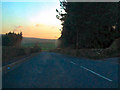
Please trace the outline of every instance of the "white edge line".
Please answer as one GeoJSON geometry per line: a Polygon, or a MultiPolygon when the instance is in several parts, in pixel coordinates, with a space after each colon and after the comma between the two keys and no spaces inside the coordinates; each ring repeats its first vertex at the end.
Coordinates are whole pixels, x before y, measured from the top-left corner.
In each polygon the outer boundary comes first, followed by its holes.
{"type": "Polygon", "coordinates": [[[94,74],[99,76],[100,77],[101,77],[109,81],[113,81],[112,80],[101,75],[93,71],[82,66],[80,67],[82,68],[89,71],[94,74]]]}

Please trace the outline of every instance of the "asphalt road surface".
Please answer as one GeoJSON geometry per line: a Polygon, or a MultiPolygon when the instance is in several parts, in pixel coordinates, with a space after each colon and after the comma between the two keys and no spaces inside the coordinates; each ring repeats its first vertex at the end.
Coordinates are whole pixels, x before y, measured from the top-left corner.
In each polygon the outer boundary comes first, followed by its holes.
{"type": "Polygon", "coordinates": [[[14,69],[5,74],[3,74],[2,81],[3,82],[2,84],[3,88],[117,88],[118,86],[118,64],[104,61],[98,61],[82,59],[64,55],[55,53],[43,52],[39,54],[26,61],[21,64],[17,65],[14,69]]]}

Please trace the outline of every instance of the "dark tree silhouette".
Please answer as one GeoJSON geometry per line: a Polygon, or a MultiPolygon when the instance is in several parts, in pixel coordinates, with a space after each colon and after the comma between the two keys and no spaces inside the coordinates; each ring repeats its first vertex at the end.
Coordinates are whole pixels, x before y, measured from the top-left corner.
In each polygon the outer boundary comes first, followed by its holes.
{"type": "Polygon", "coordinates": [[[63,47],[81,48],[105,48],[110,46],[111,44],[115,39],[120,37],[120,29],[119,31],[117,26],[118,20],[118,15],[120,8],[118,11],[118,3],[116,2],[79,2],[69,2],[63,1],[59,3],[61,7],[66,13],[62,13],[61,11],[56,10],[58,13],[57,18],[61,20],[62,22],[63,27],[62,30],[62,34],[60,38],[58,39],[62,42],[60,46],[63,47]],[[115,28],[112,27],[114,26],[115,28]]]}
{"type": "Polygon", "coordinates": [[[8,32],[10,33],[6,33],[5,35],[2,35],[2,46],[20,46],[23,36],[22,38],[22,32],[21,32],[17,34],[13,32],[8,32]]]}

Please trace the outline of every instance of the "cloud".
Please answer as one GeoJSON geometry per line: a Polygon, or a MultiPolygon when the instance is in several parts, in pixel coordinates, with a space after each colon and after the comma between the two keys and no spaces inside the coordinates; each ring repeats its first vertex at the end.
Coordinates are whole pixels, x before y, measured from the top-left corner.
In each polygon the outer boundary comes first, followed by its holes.
{"type": "Polygon", "coordinates": [[[15,27],[14,31],[17,32],[21,32],[21,28],[22,29],[25,27],[23,26],[18,26],[16,27],[15,27]]]}
{"type": "Polygon", "coordinates": [[[19,26],[16,28],[20,28],[18,29],[25,27],[23,26],[19,26]]]}

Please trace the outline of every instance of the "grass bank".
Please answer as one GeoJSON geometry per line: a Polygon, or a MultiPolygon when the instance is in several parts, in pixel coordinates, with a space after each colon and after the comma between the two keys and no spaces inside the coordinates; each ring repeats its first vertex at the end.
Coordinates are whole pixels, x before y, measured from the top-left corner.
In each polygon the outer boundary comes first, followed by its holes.
{"type": "Polygon", "coordinates": [[[2,61],[3,65],[5,65],[9,63],[14,62],[21,58],[25,57],[37,52],[41,52],[41,48],[39,47],[16,47],[6,46],[8,47],[4,46],[2,48],[2,61]]]}
{"type": "MultiPolygon", "coordinates": [[[[54,52],[68,55],[82,58],[92,59],[96,60],[110,58],[116,57],[120,57],[120,39],[116,39],[110,47],[105,49],[78,49],[64,48],[58,48],[51,50],[50,51],[50,52],[54,52]]],[[[120,59],[119,62],[120,64],[120,59]]]]}
{"type": "Polygon", "coordinates": [[[31,54],[43,51],[48,51],[52,49],[56,49],[54,48],[56,47],[54,42],[46,42],[36,43],[38,44],[31,42],[27,43],[23,43],[22,42],[21,47],[16,47],[6,46],[8,47],[4,46],[2,48],[2,61],[3,65],[5,65],[12,62],[15,62],[19,59],[23,58],[27,56],[30,56],[31,54]]]}
{"type": "Polygon", "coordinates": [[[92,59],[101,59],[115,57],[120,57],[120,51],[116,50],[108,49],[78,49],[80,50],[72,49],[66,49],[68,48],[60,49],[61,48],[57,49],[50,50],[50,52],[54,52],[68,55],[73,56],[85,58],[92,59]]]}

